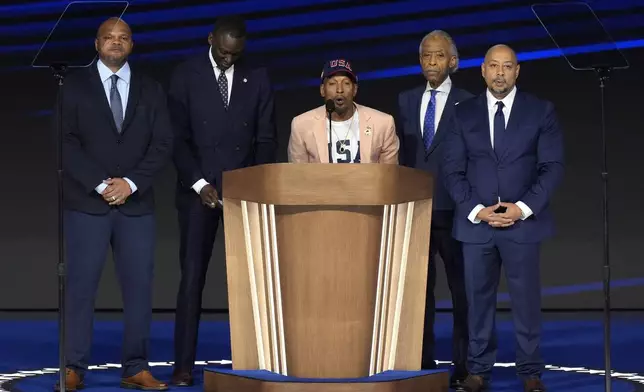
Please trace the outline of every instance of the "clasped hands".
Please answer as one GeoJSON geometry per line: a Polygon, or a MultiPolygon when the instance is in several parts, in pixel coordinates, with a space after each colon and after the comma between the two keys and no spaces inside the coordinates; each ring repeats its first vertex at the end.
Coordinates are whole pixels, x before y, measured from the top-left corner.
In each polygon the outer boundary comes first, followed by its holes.
{"type": "Polygon", "coordinates": [[[477,219],[486,222],[492,227],[499,228],[509,227],[522,217],[522,210],[517,205],[513,203],[500,202],[495,205],[486,207],[477,213],[477,219]],[[498,213],[494,212],[500,207],[505,207],[506,211],[502,213],[498,213]]]}
{"type": "Polygon", "coordinates": [[[125,203],[127,199],[132,193],[130,186],[127,181],[121,178],[111,178],[104,181],[104,183],[108,185],[106,189],[102,192],[103,199],[108,202],[110,206],[117,205],[121,205],[125,203]]]}

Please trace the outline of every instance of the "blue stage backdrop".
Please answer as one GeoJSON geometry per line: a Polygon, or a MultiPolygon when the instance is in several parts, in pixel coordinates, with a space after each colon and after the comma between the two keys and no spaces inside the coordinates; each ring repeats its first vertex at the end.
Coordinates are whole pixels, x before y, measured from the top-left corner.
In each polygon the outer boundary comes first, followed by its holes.
{"type": "MultiPolygon", "coordinates": [[[[246,60],[267,66],[275,86],[280,160],[285,161],[290,122],[295,115],[321,104],[316,84],[324,61],[338,56],[350,59],[361,78],[358,102],[395,114],[398,92],[423,83],[418,66],[418,46],[423,35],[436,28],[451,32],[459,48],[462,68],[453,78],[455,84],[479,94],[485,88],[478,68],[487,47],[497,43],[509,43],[519,52],[522,65],[519,87],[555,102],[565,131],[567,167],[565,182],[552,201],[559,229],[556,238],[544,244],[542,262],[544,308],[596,309],[602,307],[602,224],[601,211],[599,86],[593,73],[572,71],[531,11],[531,2],[502,0],[399,1],[373,0],[250,0],[206,2],[193,0],[132,0],[124,17],[134,31],[135,48],[132,60],[166,86],[172,69],[186,56],[207,51],[207,36],[217,15],[239,13],[247,17],[250,36],[246,60]]],[[[1,186],[0,224],[0,309],[55,309],[57,305],[56,196],[55,135],[50,125],[56,85],[47,69],[30,69],[31,61],[68,1],[4,1],[0,7],[0,74],[2,79],[0,165],[1,186]]],[[[623,308],[641,308],[644,295],[644,263],[641,256],[644,189],[640,171],[644,164],[644,111],[642,107],[644,52],[644,4],[639,0],[588,1],[631,64],[631,69],[614,74],[607,88],[608,139],[609,147],[611,251],[614,283],[613,306],[623,308]]],[[[154,305],[158,309],[174,309],[179,277],[177,216],[174,207],[175,170],[170,166],[156,184],[159,236],[154,305]]],[[[223,237],[220,231],[211,265],[203,306],[209,309],[227,309],[223,237]]],[[[112,264],[108,262],[97,299],[98,308],[121,308],[121,299],[112,264]]],[[[94,35],[72,36],[60,49],[67,51],[93,47],[94,35]]],[[[439,306],[450,308],[448,291],[439,267],[439,306]]],[[[566,31],[583,38],[585,30],[572,16],[566,31]]],[[[504,285],[499,296],[499,308],[510,306],[504,285]]],[[[92,14],[75,22],[87,28],[92,14]]]]}

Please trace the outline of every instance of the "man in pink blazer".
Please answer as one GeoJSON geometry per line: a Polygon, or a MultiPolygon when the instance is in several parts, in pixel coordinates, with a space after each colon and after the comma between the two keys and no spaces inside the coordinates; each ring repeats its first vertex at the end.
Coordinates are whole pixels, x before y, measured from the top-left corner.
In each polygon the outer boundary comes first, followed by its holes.
{"type": "Polygon", "coordinates": [[[290,138],[288,148],[288,161],[294,163],[375,163],[398,164],[399,141],[395,129],[394,118],[390,115],[354,102],[358,87],[357,78],[349,62],[343,59],[329,61],[325,64],[321,77],[320,94],[326,104],[297,116],[292,121],[290,138]]]}

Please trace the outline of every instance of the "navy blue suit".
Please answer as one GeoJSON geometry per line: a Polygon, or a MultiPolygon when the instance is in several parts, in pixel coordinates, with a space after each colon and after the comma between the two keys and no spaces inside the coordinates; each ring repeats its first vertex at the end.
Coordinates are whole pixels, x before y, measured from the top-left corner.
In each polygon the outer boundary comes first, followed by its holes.
{"type": "Polygon", "coordinates": [[[461,246],[451,235],[454,210],[454,204],[443,184],[439,168],[445,137],[453,126],[455,104],[473,97],[472,93],[453,87],[450,90],[436,133],[429,150],[425,149],[422,136],[420,118],[422,97],[426,90],[425,85],[401,93],[399,97],[399,122],[397,129],[401,145],[399,159],[402,165],[431,172],[434,176],[434,189],[432,223],[430,241],[429,265],[426,298],[422,363],[424,369],[435,366],[434,350],[435,342],[434,336],[436,265],[436,255],[441,254],[452,298],[453,308],[453,362],[457,368],[465,369],[468,339],[467,322],[467,304],[464,284],[463,261],[461,246]]]}
{"type": "Polygon", "coordinates": [[[234,65],[229,105],[227,109],[224,105],[212,64],[208,52],[204,52],[178,66],[173,75],[169,95],[169,107],[176,135],[174,159],[178,174],[176,197],[180,229],[180,259],[182,276],[177,301],[175,336],[175,367],[177,371],[190,372],[194,365],[203,291],[208,266],[222,210],[218,208],[212,209],[203,205],[199,195],[192,187],[202,179],[214,186],[221,199],[225,193],[222,183],[222,172],[261,164],[274,162],[276,158],[276,136],[273,93],[266,69],[250,69],[239,62],[234,65]]]}
{"type": "Polygon", "coordinates": [[[541,335],[539,257],[540,243],[554,233],[553,220],[548,207],[551,198],[563,175],[563,141],[553,104],[517,90],[501,141],[493,149],[490,127],[488,100],[486,93],[456,107],[456,126],[452,128],[446,140],[443,170],[446,187],[456,204],[453,234],[456,239],[464,243],[465,277],[469,309],[470,338],[468,363],[471,373],[488,377],[496,358],[497,349],[494,328],[496,297],[501,266],[503,264],[510,294],[517,341],[517,371],[522,378],[539,377],[544,367],[539,348],[541,335]],[[494,228],[485,222],[473,223],[468,217],[477,205],[490,206],[496,204],[499,199],[503,202],[524,203],[533,212],[527,218],[523,217],[507,228],[494,228]]]}
{"type": "Polygon", "coordinates": [[[125,325],[122,356],[123,376],[129,377],[148,369],[148,347],[152,305],[152,290],[155,238],[153,179],[171,159],[173,135],[167,108],[167,101],[160,85],[133,69],[131,75],[127,103],[121,134],[117,129],[96,63],[89,67],[70,74],[65,83],[62,97],[63,125],[64,219],[67,267],[66,305],[67,333],[66,355],[67,365],[82,375],[90,362],[95,296],[110,245],[112,249],[123,300],[125,325]],[[121,206],[110,206],[94,188],[109,178],[129,178],[137,188],[121,206]]]}

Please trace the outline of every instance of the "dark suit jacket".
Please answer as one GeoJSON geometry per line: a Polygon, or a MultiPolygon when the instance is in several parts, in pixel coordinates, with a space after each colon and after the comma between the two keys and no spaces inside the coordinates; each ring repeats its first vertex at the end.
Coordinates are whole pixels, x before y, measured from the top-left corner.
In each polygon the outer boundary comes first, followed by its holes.
{"type": "Polygon", "coordinates": [[[554,222],[548,208],[549,202],[563,175],[563,139],[553,104],[517,90],[505,133],[502,151],[497,155],[491,146],[486,94],[458,105],[456,109],[456,126],[452,128],[446,140],[443,171],[446,187],[457,204],[453,235],[461,242],[484,243],[490,240],[495,233],[516,242],[539,242],[553,234],[554,222]],[[526,221],[518,220],[514,225],[504,229],[496,229],[483,222],[474,225],[467,218],[476,205],[490,206],[496,204],[499,198],[505,202],[523,201],[534,213],[526,221]]]}
{"type": "Polygon", "coordinates": [[[214,186],[222,198],[222,173],[226,171],[261,164],[274,162],[276,154],[276,132],[274,120],[274,103],[272,90],[266,69],[250,69],[239,63],[235,64],[231,95],[228,110],[224,108],[217,82],[207,51],[179,65],[173,75],[169,92],[169,106],[176,136],[174,160],[178,173],[178,203],[185,196],[193,197],[198,194],[190,187],[202,177],[214,186]]]}
{"type": "Polygon", "coordinates": [[[153,178],[171,158],[173,136],[166,104],[167,100],[160,84],[142,74],[132,67],[128,101],[121,135],[117,131],[104,88],[99,75],[96,62],[89,67],[70,74],[65,81],[62,97],[63,166],[64,174],[64,207],[92,214],[104,214],[117,207],[125,215],[140,215],[154,213],[153,178]],[[112,207],[94,190],[104,179],[125,177],[133,181],[137,189],[122,206],[112,207]]]}
{"type": "Polygon", "coordinates": [[[452,87],[448,96],[446,104],[442,114],[436,134],[429,151],[425,151],[421,130],[420,115],[422,96],[426,89],[426,84],[415,88],[401,93],[398,100],[399,110],[399,123],[397,130],[401,145],[400,149],[399,160],[402,165],[427,171],[432,173],[434,177],[434,190],[433,207],[434,211],[445,211],[445,213],[434,214],[433,221],[437,224],[446,223],[451,226],[451,222],[440,222],[442,216],[451,221],[452,217],[450,211],[454,210],[454,204],[443,184],[439,167],[444,146],[445,136],[453,126],[455,105],[475,96],[464,90],[452,87]]]}

